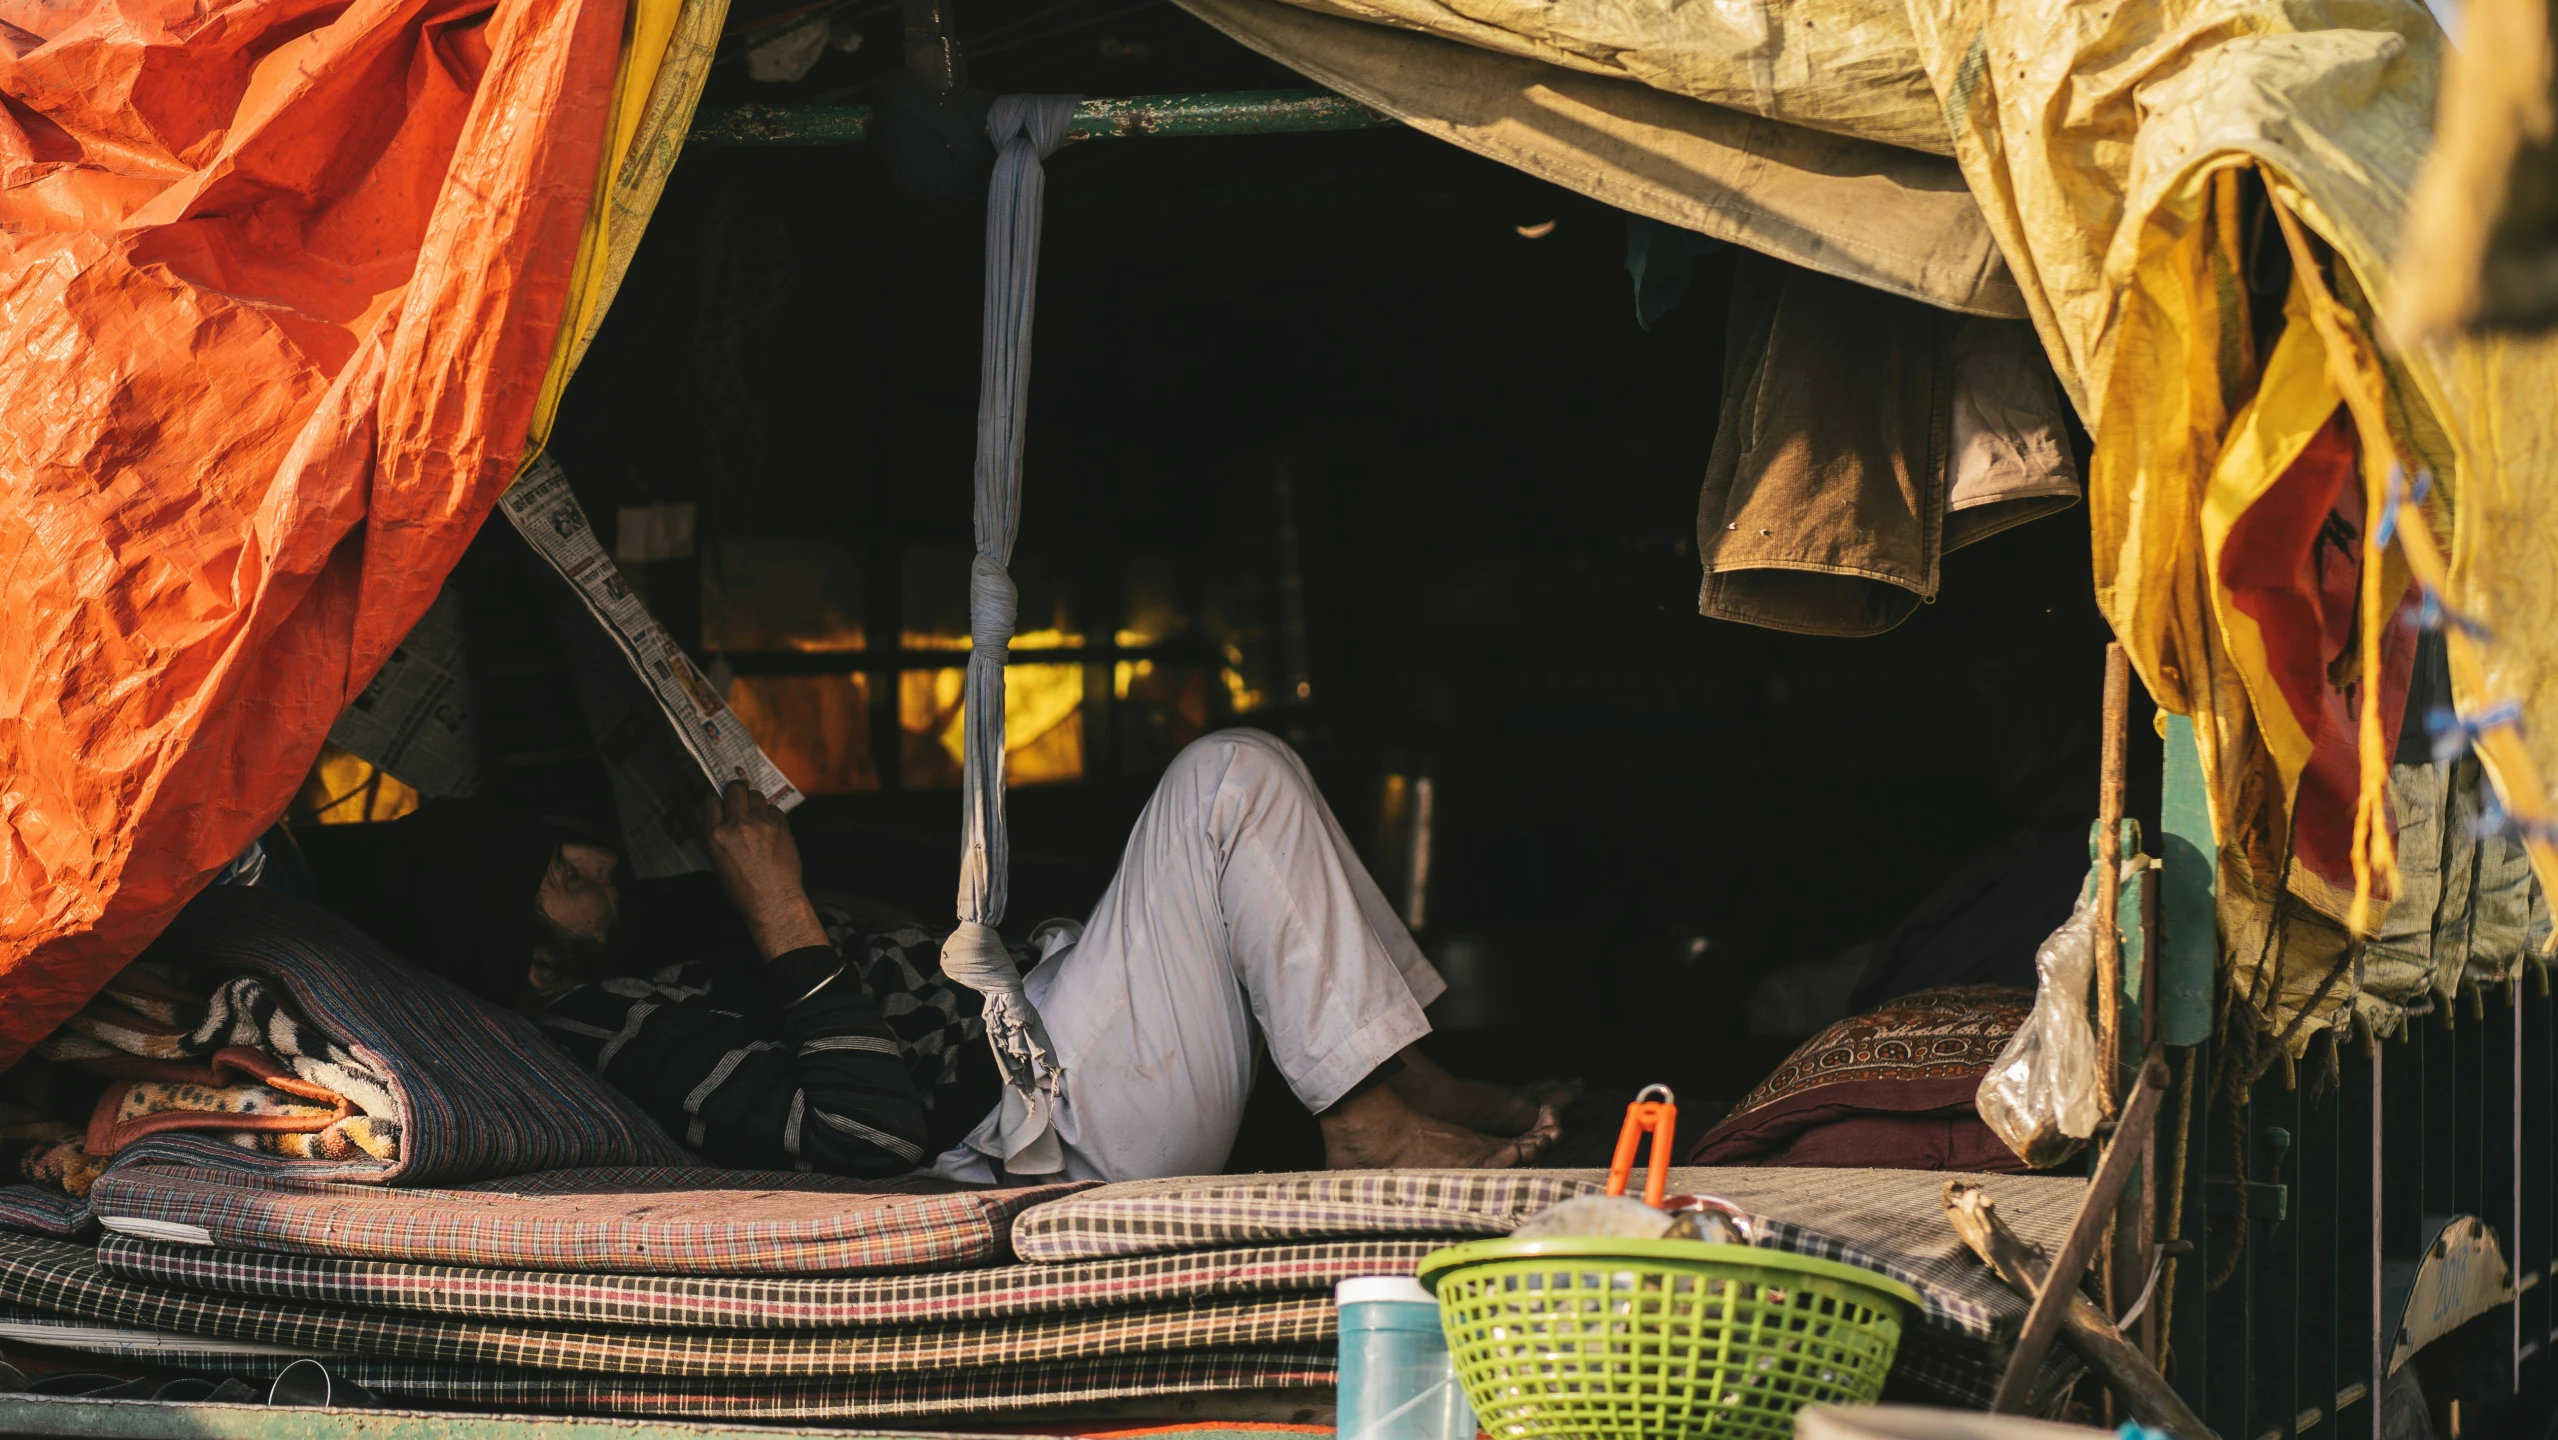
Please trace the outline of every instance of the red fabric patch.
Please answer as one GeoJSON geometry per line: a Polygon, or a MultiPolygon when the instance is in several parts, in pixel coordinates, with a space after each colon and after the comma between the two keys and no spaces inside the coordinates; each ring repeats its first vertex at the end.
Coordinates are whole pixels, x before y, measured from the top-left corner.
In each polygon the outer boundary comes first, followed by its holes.
{"type": "MultiPolygon", "coordinates": [[[[2313,744],[2297,793],[2293,851],[2304,866],[2333,885],[2352,885],[2351,838],[2360,789],[2359,743],[2360,683],[2339,688],[2328,681],[2332,666],[2358,644],[2358,603],[2366,503],[2352,434],[2341,406],[2284,473],[2232,526],[2222,551],[2219,574],[2236,607],[2258,624],[2269,672],[2284,704],[2313,744]]],[[[2411,626],[2400,623],[2396,597],[2382,642],[2380,707],[2385,749],[2395,750],[2417,638],[2411,626]]]]}

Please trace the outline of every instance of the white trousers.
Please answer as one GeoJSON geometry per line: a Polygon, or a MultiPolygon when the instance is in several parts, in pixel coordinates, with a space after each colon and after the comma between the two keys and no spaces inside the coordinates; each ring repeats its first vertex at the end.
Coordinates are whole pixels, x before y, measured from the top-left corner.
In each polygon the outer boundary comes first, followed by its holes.
{"type": "MultiPolygon", "coordinates": [[[[1309,1110],[1321,1110],[1430,1028],[1421,1008],[1446,988],[1355,853],[1296,753],[1262,731],[1235,728],[1189,745],[1172,764],[1133,830],[1119,870],[1075,945],[1030,972],[1025,985],[1063,1064],[1063,1098],[1054,1115],[1068,1179],[1120,1180],[1217,1173],[1231,1151],[1254,1074],[1256,1026],[1278,1071],[1309,1110]]],[[[997,1181],[992,1115],[932,1169],[959,1180],[997,1181]]]]}

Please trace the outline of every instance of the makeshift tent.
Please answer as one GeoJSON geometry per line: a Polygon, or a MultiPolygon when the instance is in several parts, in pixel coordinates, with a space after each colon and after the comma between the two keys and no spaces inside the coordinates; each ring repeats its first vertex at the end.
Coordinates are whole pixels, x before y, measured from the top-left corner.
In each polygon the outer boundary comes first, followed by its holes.
{"type": "Polygon", "coordinates": [[[0,344],[15,359],[0,371],[0,606],[17,618],[0,641],[0,772],[10,777],[0,817],[0,1066],[51,1030],[162,929],[178,907],[280,815],[334,720],[408,631],[541,434],[621,275],[685,134],[726,8],[724,0],[399,0],[318,12],[305,5],[0,6],[0,344]]]}
{"type": "MultiPolygon", "coordinates": [[[[2191,716],[2212,806],[2231,954],[2266,927],[2285,873],[2316,913],[2351,931],[2385,930],[2394,893],[2385,640],[2402,565],[2366,564],[2341,611],[2273,604],[2303,532],[2275,512],[2321,494],[2359,506],[2373,553],[2406,554],[2451,624],[2452,696],[2545,884],[2558,876],[2538,775],[2558,761],[2545,583],[2528,560],[2558,521],[2525,477],[2558,451],[2539,399],[2554,376],[2548,341],[2466,337],[2387,346],[2391,256],[2430,123],[2443,39],[2413,0],[2041,9],[1859,1],[1636,13],[1594,0],[1439,7],[1412,0],[1185,0],[1227,33],[1440,136],[1634,210],[1885,290],[1974,314],[2029,316],[2097,447],[2091,486],[2099,598],[2162,706],[2191,716]],[[2245,177],[2270,192],[2298,283],[2276,326],[2231,283],[2245,177]],[[2412,524],[2389,502],[2393,462],[2432,481],[2412,524]],[[2341,704],[2336,678],[2376,677],[2341,704]],[[2345,621],[2357,653],[2327,653],[2345,621]]],[[[6,654],[14,701],[0,971],[23,1000],[0,1025],[3,1057],[61,1017],[277,811],[331,716],[406,629],[534,435],[600,316],[684,127],[700,63],[658,64],[716,29],[718,6],[650,0],[634,10],[360,8],[292,43],[293,81],[240,21],[209,37],[120,18],[30,20],[0,79],[33,120],[13,119],[8,264],[21,292],[60,302],[12,308],[17,353],[61,352],[24,375],[49,401],[8,407],[21,504],[11,601],[38,620],[6,654]],[[389,101],[378,77],[414,67],[424,100],[389,101]],[[252,191],[275,198],[252,225],[235,201],[252,191]],[[164,89],[118,83],[143,72],[186,76],[164,89]]],[[[2284,982],[2246,988],[2277,1012],[2284,982]]]]}

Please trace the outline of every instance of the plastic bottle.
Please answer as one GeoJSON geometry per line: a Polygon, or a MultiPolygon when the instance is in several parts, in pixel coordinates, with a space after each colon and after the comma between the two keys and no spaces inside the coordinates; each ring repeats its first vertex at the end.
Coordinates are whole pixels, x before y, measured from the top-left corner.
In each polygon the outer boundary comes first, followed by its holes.
{"type": "Polygon", "coordinates": [[[1342,1280],[1335,1289],[1339,1320],[1339,1371],[1336,1424],[1340,1440],[1473,1440],[1478,1427],[1450,1358],[1436,1300],[1411,1276],[1375,1276],[1342,1280]]]}

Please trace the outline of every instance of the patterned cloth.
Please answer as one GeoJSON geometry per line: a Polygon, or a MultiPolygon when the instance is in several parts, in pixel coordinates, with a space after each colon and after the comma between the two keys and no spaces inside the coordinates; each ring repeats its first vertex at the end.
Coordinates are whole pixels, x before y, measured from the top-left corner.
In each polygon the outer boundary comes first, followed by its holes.
{"type": "MultiPolygon", "coordinates": [[[[916,1419],[950,1415],[1002,1415],[1121,1401],[1255,1393],[1255,1398],[1291,1397],[1315,1413],[1328,1404],[1335,1374],[1332,1348],[1272,1347],[1087,1359],[1040,1365],[992,1365],[901,1374],[764,1380],[602,1375],[355,1358],[329,1358],[331,1374],[406,1406],[455,1406],[515,1412],[808,1421],[916,1419]]],[[[288,1360],[281,1356],[186,1350],[187,1338],[55,1318],[25,1327],[35,1334],[51,1329],[61,1337],[44,1342],[60,1349],[135,1359],[209,1375],[235,1375],[264,1386],[288,1360]]]]}
{"type": "MultiPolygon", "coordinates": [[[[258,888],[215,887],[188,904],[147,956],[224,975],[253,974],[271,978],[299,1014],[325,1018],[343,1052],[381,1079],[399,1123],[399,1149],[394,1159],[312,1160],[241,1149],[214,1135],[156,1134],[119,1149],[99,1183],[105,1186],[128,1166],[168,1162],[228,1171],[428,1185],[570,1166],[680,1164],[684,1153],[644,1115],[562,1054],[526,1021],[414,969],[342,919],[316,906],[258,888]]],[[[32,1186],[0,1191],[0,1221],[61,1229],[60,1210],[32,1198],[43,1193],[32,1186]]],[[[71,1228],[85,1225],[88,1214],[75,1210],[71,1228]]]]}
{"type": "Polygon", "coordinates": [[[876,1182],[690,1168],[559,1171],[454,1189],[397,1189],[283,1177],[142,1166],[116,1169],[101,1180],[91,1198],[109,1229],[170,1239],[180,1234],[225,1248],[500,1268],[648,1274],[808,1274],[958,1269],[1007,1259],[1009,1231],[1021,1210],[1083,1187],[1071,1184],[1003,1190],[964,1190],[924,1178],[876,1182]]]}
{"type": "Polygon", "coordinates": [[[140,1284],[107,1274],[90,1248],[38,1237],[0,1237],[0,1300],[78,1318],[145,1329],[377,1357],[585,1372],[700,1377],[841,1376],[1065,1361],[1225,1347],[1312,1346],[1334,1337],[1334,1310],[1329,1294],[1152,1305],[1070,1315],[835,1332],[715,1332],[605,1328],[547,1328],[204,1294],[140,1284]]]}
{"type": "Polygon", "coordinates": [[[495,1319],[716,1330],[781,1330],[909,1324],[1042,1315],[1165,1301],[1329,1292],[1338,1280],[1359,1276],[1411,1273],[1438,1240],[1373,1241],[1200,1252],[1063,1265],[1020,1265],[915,1276],[827,1279],[779,1279],[597,1275],[443,1267],[153,1244],[109,1234],[96,1251],[101,1269],[121,1279],[195,1291],[344,1306],[495,1319]]]}
{"type": "Polygon", "coordinates": [[[2007,985],[1945,986],[1916,992],[1831,1025],[1802,1044],[1735,1108],[1738,1115],[1814,1087],[1845,1083],[1978,1077],[1988,1070],[2031,1010],[2034,992],[2007,985]]]}
{"type": "Polygon", "coordinates": [[[1690,1164],[1860,1167],[2017,1172],[2027,1167],[1982,1121],[1975,1103],[1980,1082],[2031,1010],[2033,991],[2008,986],[1948,986],[1915,992],[1835,1023],[1805,1042],[1728,1116],[1698,1137],[1685,1156],[1690,1164]]]}

